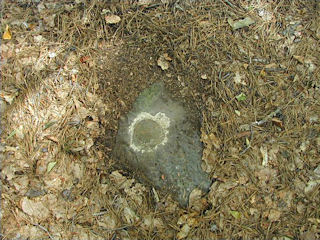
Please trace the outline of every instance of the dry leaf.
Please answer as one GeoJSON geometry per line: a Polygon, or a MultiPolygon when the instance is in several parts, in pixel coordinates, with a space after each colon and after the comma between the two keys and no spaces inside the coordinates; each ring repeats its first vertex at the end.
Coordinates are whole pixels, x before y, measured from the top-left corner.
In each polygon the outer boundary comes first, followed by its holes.
{"type": "Polygon", "coordinates": [[[105,16],[105,20],[107,24],[115,24],[120,22],[121,20],[122,19],[118,16],[116,15],[108,15],[110,16],[105,16]]]}
{"type": "Polygon", "coordinates": [[[268,164],[268,151],[267,147],[263,146],[260,147],[260,151],[261,153],[263,158],[262,165],[263,166],[267,166],[268,164]]]}
{"type": "Polygon", "coordinates": [[[165,56],[163,55],[161,55],[157,61],[158,66],[160,66],[162,70],[167,70],[169,67],[169,63],[165,56]]]}
{"type": "Polygon", "coordinates": [[[284,129],[284,127],[283,123],[280,119],[276,118],[272,118],[272,123],[277,126],[281,128],[282,129],[284,129]]]}
{"type": "MultiPolygon", "coordinates": [[[[189,200],[189,206],[193,209],[197,211],[201,211],[207,204],[207,202],[205,198],[202,198],[202,194],[203,194],[201,190],[197,188],[196,188],[190,193],[189,200]]],[[[191,225],[193,224],[188,224],[191,225]]]]}
{"type": "Polygon", "coordinates": [[[127,207],[125,207],[123,211],[123,213],[124,217],[127,222],[127,223],[131,224],[139,220],[139,218],[136,214],[131,208],[127,207]]]}
{"type": "Polygon", "coordinates": [[[51,135],[48,135],[44,137],[47,138],[47,139],[52,141],[56,143],[60,142],[59,141],[56,137],[51,135]]]}
{"type": "Polygon", "coordinates": [[[115,218],[108,214],[104,215],[99,219],[101,220],[98,220],[98,226],[99,226],[109,229],[113,229],[115,228],[117,224],[117,220],[115,218]]]}
{"type": "Polygon", "coordinates": [[[221,144],[220,140],[216,137],[214,133],[210,133],[209,135],[209,139],[210,139],[212,144],[213,144],[216,149],[220,149],[221,144]]]}
{"type": "Polygon", "coordinates": [[[240,74],[238,71],[235,73],[234,82],[237,84],[247,85],[245,81],[244,80],[242,75],[240,75],[240,74]]]}
{"type": "Polygon", "coordinates": [[[85,63],[89,61],[90,57],[91,56],[82,56],[80,59],[81,64],[82,63],[85,63]]]}
{"type": "Polygon", "coordinates": [[[190,230],[191,229],[189,225],[187,224],[183,225],[183,226],[179,232],[176,237],[177,237],[178,240],[182,239],[187,237],[190,230]]]}
{"type": "Polygon", "coordinates": [[[202,74],[201,77],[201,79],[206,80],[208,79],[207,74],[202,74]]]}
{"type": "Polygon", "coordinates": [[[303,64],[304,64],[305,60],[303,56],[293,55],[293,58],[297,60],[299,62],[303,64]]]}
{"type": "Polygon", "coordinates": [[[143,6],[144,5],[148,5],[152,3],[154,1],[152,0],[139,0],[138,3],[138,5],[143,6]]]}
{"type": "Polygon", "coordinates": [[[235,30],[245,27],[246,27],[255,23],[255,21],[249,17],[247,17],[245,18],[240,20],[234,21],[230,18],[227,19],[228,22],[234,31],[235,30]]]}
{"type": "Polygon", "coordinates": [[[277,221],[280,219],[281,213],[280,211],[272,209],[272,211],[271,209],[268,215],[268,219],[272,222],[277,221]]]}
{"type": "Polygon", "coordinates": [[[276,68],[279,66],[275,63],[272,63],[265,66],[266,69],[276,68]]]}
{"type": "Polygon", "coordinates": [[[3,34],[2,38],[5,40],[10,40],[12,38],[12,34],[9,26],[7,25],[6,24],[6,28],[4,33],[3,34]]]}
{"type": "Polygon", "coordinates": [[[30,200],[26,197],[25,197],[21,199],[20,204],[23,211],[24,212],[29,215],[33,217],[35,217],[41,220],[44,220],[49,217],[49,210],[45,207],[41,201],[38,201],[30,200]]]}

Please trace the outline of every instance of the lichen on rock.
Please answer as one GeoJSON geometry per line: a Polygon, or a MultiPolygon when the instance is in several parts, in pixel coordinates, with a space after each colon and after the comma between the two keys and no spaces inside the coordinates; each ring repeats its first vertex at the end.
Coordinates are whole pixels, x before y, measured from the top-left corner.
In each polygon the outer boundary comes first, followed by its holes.
{"type": "Polygon", "coordinates": [[[135,172],[139,173],[142,179],[158,189],[171,193],[174,198],[183,206],[187,206],[190,193],[194,188],[198,188],[204,191],[208,190],[211,182],[208,176],[201,168],[202,146],[200,139],[199,124],[186,110],[179,102],[172,100],[165,88],[163,83],[156,83],[141,93],[134,104],[132,109],[126,116],[121,119],[114,152],[114,158],[135,172]]]}

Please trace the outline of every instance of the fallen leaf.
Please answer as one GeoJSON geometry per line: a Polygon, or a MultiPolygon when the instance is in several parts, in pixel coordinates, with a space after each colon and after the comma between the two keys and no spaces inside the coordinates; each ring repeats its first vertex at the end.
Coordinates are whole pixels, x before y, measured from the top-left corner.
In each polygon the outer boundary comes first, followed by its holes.
{"type": "Polygon", "coordinates": [[[308,185],[304,188],[304,192],[307,194],[313,192],[320,183],[320,179],[316,180],[311,180],[306,184],[308,185]]]}
{"type": "Polygon", "coordinates": [[[245,81],[243,79],[243,75],[242,77],[238,71],[235,73],[234,82],[237,84],[247,85],[245,81]]]}
{"type": "Polygon", "coordinates": [[[202,74],[201,77],[201,79],[206,80],[208,79],[207,74],[202,74]]]}
{"type": "Polygon", "coordinates": [[[136,214],[131,208],[127,207],[125,207],[123,211],[124,216],[127,222],[127,223],[131,224],[139,220],[139,218],[136,214]]]}
{"type": "Polygon", "coordinates": [[[244,93],[240,93],[240,94],[236,96],[236,99],[239,101],[245,101],[246,99],[246,95],[244,93]]]}
{"type": "Polygon", "coordinates": [[[240,117],[241,116],[241,112],[239,110],[235,110],[236,115],[240,117]]]}
{"type": "Polygon", "coordinates": [[[231,210],[230,213],[235,219],[240,219],[241,215],[241,213],[240,212],[231,210]]]}
{"type": "Polygon", "coordinates": [[[183,226],[178,233],[176,237],[177,237],[178,240],[182,239],[187,237],[190,230],[191,229],[189,225],[187,224],[183,225],[183,226]]]}
{"type": "Polygon", "coordinates": [[[201,206],[198,205],[202,203],[201,202],[200,200],[202,195],[202,191],[200,189],[196,188],[195,189],[194,188],[190,194],[189,199],[189,205],[190,207],[198,209],[200,207],[201,210],[201,206]]]}
{"type": "Polygon", "coordinates": [[[81,64],[82,63],[86,63],[90,58],[90,56],[82,56],[80,59],[81,64]]]}
{"type": "Polygon", "coordinates": [[[2,38],[5,40],[10,40],[12,38],[12,34],[9,26],[7,25],[6,24],[6,28],[4,33],[3,34],[2,38]]]}
{"type": "Polygon", "coordinates": [[[261,153],[263,158],[262,165],[263,166],[267,166],[268,164],[268,151],[267,147],[263,146],[260,147],[260,151],[261,153]]]}
{"type": "Polygon", "coordinates": [[[107,214],[105,215],[103,215],[98,221],[98,226],[103,227],[107,229],[114,229],[116,227],[117,223],[117,222],[116,218],[111,216],[112,215],[107,214]]]}
{"type": "Polygon", "coordinates": [[[18,90],[14,90],[10,92],[7,92],[1,91],[0,95],[5,101],[11,105],[14,99],[19,95],[18,90]]]}
{"type": "Polygon", "coordinates": [[[163,55],[161,55],[157,61],[158,66],[160,66],[162,70],[167,70],[169,67],[169,63],[165,56],[163,55]]]}
{"type": "Polygon", "coordinates": [[[269,64],[264,67],[267,69],[276,68],[279,66],[277,64],[273,63],[269,64]]]}
{"type": "Polygon", "coordinates": [[[272,222],[277,221],[280,219],[281,213],[280,211],[273,209],[271,209],[268,215],[268,219],[272,222]]]}
{"type": "Polygon", "coordinates": [[[57,162],[49,162],[47,168],[47,173],[48,173],[53,169],[57,162]]]}
{"type": "Polygon", "coordinates": [[[280,119],[276,118],[272,118],[272,123],[277,126],[281,128],[282,129],[284,129],[284,127],[283,123],[280,119]]]}
{"type": "Polygon", "coordinates": [[[21,199],[20,204],[23,211],[24,212],[29,215],[33,217],[35,217],[41,220],[44,220],[49,217],[49,210],[45,207],[41,201],[30,200],[26,197],[25,197],[21,199]]]}
{"type": "Polygon", "coordinates": [[[122,19],[118,16],[116,15],[108,15],[110,16],[105,16],[105,20],[107,24],[115,24],[120,22],[121,20],[122,19]]]}
{"type": "Polygon", "coordinates": [[[56,137],[51,135],[48,135],[44,137],[47,138],[47,139],[52,141],[56,143],[60,142],[59,141],[56,137]]]}
{"type": "Polygon", "coordinates": [[[305,60],[305,58],[303,56],[293,55],[294,60],[295,59],[300,63],[304,64],[305,60]]]}
{"type": "Polygon", "coordinates": [[[221,141],[216,137],[214,133],[210,133],[209,135],[209,139],[212,141],[209,141],[213,144],[216,149],[220,149],[221,143],[221,141]]]}
{"type": "Polygon", "coordinates": [[[234,22],[231,18],[227,18],[229,19],[227,20],[229,24],[233,29],[234,30],[240,29],[241,28],[246,27],[253,24],[254,22],[255,24],[255,21],[249,17],[247,17],[241,20],[235,21],[234,22]]]}
{"type": "Polygon", "coordinates": [[[144,6],[142,5],[148,5],[152,3],[154,1],[152,0],[139,0],[138,3],[138,5],[144,6]]]}

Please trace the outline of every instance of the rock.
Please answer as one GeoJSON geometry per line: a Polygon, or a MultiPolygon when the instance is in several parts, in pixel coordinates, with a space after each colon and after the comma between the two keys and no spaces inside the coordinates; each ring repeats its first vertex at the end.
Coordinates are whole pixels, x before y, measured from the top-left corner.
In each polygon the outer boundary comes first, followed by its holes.
{"type": "Polygon", "coordinates": [[[190,193],[196,187],[205,192],[209,189],[211,182],[207,174],[201,170],[202,146],[200,139],[199,123],[192,114],[187,112],[185,108],[178,102],[171,99],[164,87],[163,83],[156,83],[141,93],[134,104],[132,109],[127,115],[120,120],[119,129],[113,154],[116,161],[119,161],[122,165],[141,176],[141,180],[160,190],[171,193],[174,198],[183,206],[187,206],[190,193]]]}

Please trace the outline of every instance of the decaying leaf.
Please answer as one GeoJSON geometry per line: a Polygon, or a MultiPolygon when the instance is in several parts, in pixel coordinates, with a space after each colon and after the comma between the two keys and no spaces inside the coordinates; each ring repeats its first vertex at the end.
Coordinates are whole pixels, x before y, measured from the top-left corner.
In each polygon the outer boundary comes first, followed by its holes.
{"type": "Polygon", "coordinates": [[[205,80],[209,79],[208,78],[207,74],[201,74],[201,79],[205,80]]]}
{"type": "Polygon", "coordinates": [[[306,194],[310,193],[314,191],[319,184],[320,186],[320,179],[316,180],[310,180],[307,185],[304,189],[304,191],[306,194]]]}
{"type": "Polygon", "coordinates": [[[303,56],[293,55],[294,60],[295,59],[300,63],[304,64],[305,60],[305,58],[303,56]]]}
{"type": "Polygon", "coordinates": [[[25,197],[21,199],[20,204],[23,211],[30,216],[38,218],[40,220],[44,220],[49,217],[50,212],[49,211],[44,205],[41,201],[31,200],[30,200],[26,197],[25,197]]]}
{"type": "Polygon", "coordinates": [[[123,215],[125,219],[127,222],[127,223],[131,224],[139,220],[139,218],[133,210],[129,207],[125,207],[123,211],[123,215]]]}
{"type": "Polygon", "coordinates": [[[255,22],[252,18],[248,17],[245,18],[241,20],[235,21],[234,21],[230,18],[228,18],[228,22],[234,31],[235,30],[239,29],[245,27],[246,27],[255,23],[255,22]]]}
{"type": "Polygon", "coordinates": [[[50,135],[48,135],[44,137],[48,138],[47,139],[52,141],[56,143],[60,142],[59,141],[57,137],[50,135]]]}
{"type": "Polygon", "coordinates": [[[245,81],[245,79],[244,81],[242,74],[241,76],[238,70],[235,74],[234,81],[237,85],[238,84],[247,85],[245,81]]]}
{"type": "Polygon", "coordinates": [[[2,38],[5,40],[10,40],[12,38],[12,34],[9,26],[7,25],[6,24],[6,28],[3,34],[2,38]]]}
{"type": "Polygon", "coordinates": [[[273,209],[271,209],[268,215],[268,219],[272,222],[277,221],[280,219],[281,213],[280,211],[273,209]]]}
{"type": "Polygon", "coordinates": [[[261,152],[263,158],[262,165],[263,166],[267,166],[268,164],[268,150],[265,146],[261,146],[260,148],[260,152],[261,152]]]}
{"type": "Polygon", "coordinates": [[[183,239],[187,237],[191,228],[190,227],[188,224],[184,224],[183,226],[178,233],[177,236],[176,236],[178,240],[183,239]]]}
{"type": "Polygon", "coordinates": [[[207,204],[207,203],[206,199],[202,198],[202,194],[203,194],[201,190],[197,188],[196,188],[190,193],[189,200],[189,206],[196,211],[201,211],[207,204]]]}
{"type": "Polygon", "coordinates": [[[278,127],[281,127],[279,128],[284,129],[284,125],[282,121],[280,119],[276,118],[272,118],[272,123],[278,127]]]}
{"type": "Polygon", "coordinates": [[[169,54],[164,54],[160,56],[157,61],[158,66],[160,66],[162,70],[167,70],[169,67],[169,61],[173,60],[167,55],[169,54]]]}
{"type": "Polygon", "coordinates": [[[121,20],[122,19],[118,16],[116,15],[107,15],[109,16],[105,16],[105,20],[107,24],[115,24],[120,22],[121,20]]]}

